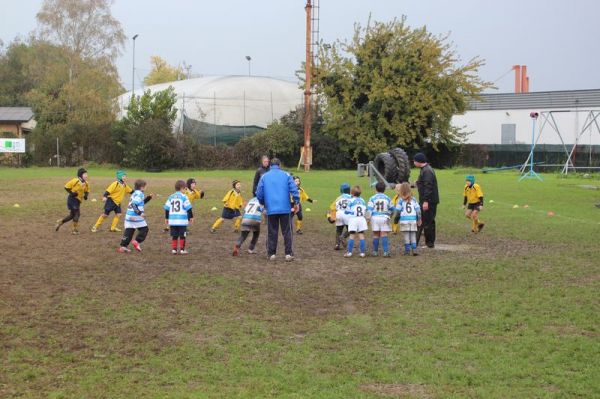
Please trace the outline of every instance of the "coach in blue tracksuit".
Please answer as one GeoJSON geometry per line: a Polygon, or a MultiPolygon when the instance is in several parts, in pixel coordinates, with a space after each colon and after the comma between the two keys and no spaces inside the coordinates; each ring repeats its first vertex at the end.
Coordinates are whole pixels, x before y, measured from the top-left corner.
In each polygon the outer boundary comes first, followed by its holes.
{"type": "Polygon", "coordinates": [[[276,158],[272,158],[270,170],[261,177],[256,190],[256,196],[262,206],[263,204],[267,211],[268,230],[267,253],[269,260],[275,260],[275,256],[277,248],[279,225],[284,239],[285,251],[285,260],[289,261],[293,260],[292,238],[292,226],[290,212],[290,197],[291,197],[295,213],[298,209],[298,205],[300,202],[298,189],[290,174],[280,169],[280,160],[276,158]]]}

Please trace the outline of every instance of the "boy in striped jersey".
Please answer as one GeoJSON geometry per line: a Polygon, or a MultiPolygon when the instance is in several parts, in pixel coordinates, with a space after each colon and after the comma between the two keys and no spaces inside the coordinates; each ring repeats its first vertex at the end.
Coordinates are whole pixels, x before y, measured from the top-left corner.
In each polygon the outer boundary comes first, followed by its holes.
{"type": "Polygon", "coordinates": [[[351,257],[354,245],[354,236],[358,234],[360,251],[360,257],[365,258],[366,245],[364,233],[368,228],[365,216],[367,211],[367,205],[364,200],[360,197],[361,193],[361,190],[359,186],[354,186],[351,191],[352,198],[347,207],[345,212],[348,218],[348,230],[350,234],[348,242],[348,251],[343,257],[351,257]]]}
{"type": "Polygon", "coordinates": [[[79,234],[78,226],[80,215],[80,207],[83,200],[87,200],[90,191],[90,187],[88,181],[88,176],[87,172],[84,168],[80,168],[77,173],[77,177],[70,180],[66,183],[64,187],[68,194],[67,201],[67,207],[70,213],[65,218],[57,220],[55,227],[55,231],[58,231],[62,225],[72,220],[72,234],[75,235],[79,234]]]}
{"type": "Polygon", "coordinates": [[[185,193],[187,188],[186,183],[179,179],[175,184],[175,188],[176,192],[170,195],[163,207],[165,211],[165,222],[169,227],[172,240],[172,249],[171,251],[174,255],[178,253],[178,243],[179,245],[179,254],[188,254],[185,248],[187,226],[193,222],[193,215],[191,202],[185,193]]]}
{"type": "Polygon", "coordinates": [[[340,250],[343,245],[343,240],[347,234],[347,216],[345,211],[352,197],[350,194],[350,186],[347,182],[340,185],[340,196],[331,204],[327,213],[327,218],[330,223],[336,223],[336,244],[334,248],[336,250],[340,250]],[[346,228],[346,233],[344,233],[344,228],[346,228]]]}
{"type": "Polygon", "coordinates": [[[118,170],[116,173],[116,180],[108,186],[103,195],[102,200],[105,203],[104,208],[104,213],[100,215],[94,226],[90,230],[95,233],[112,211],[115,215],[112,221],[110,229],[111,232],[121,232],[121,230],[117,227],[122,213],[121,206],[122,201],[124,198],[125,194],[129,194],[133,192],[132,188],[126,184],[127,176],[124,170],[118,170]]]}
{"type": "Polygon", "coordinates": [[[400,231],[402,231],[404,239],[404,255],[408,255],[412,252],[413,257],[417,255],[417,230],[421,223],[421,209],[418,203],[412,195],[410,184],[406,182],[400,185],[400,199],[396,208],[397,213],[400,226],[400,231]]]}
{"type": "Polygon", "coordinates": [[[373,256],[378,256],[379,242],[381,238],[384,257],[389,257],[388,234],[391,230],[390,221],[390,215],[394,208],[389,197],[385,194],[384,194],[386,186],[384,182],[378,182],[375,186],[377,193],[370,198],[367,206],[367,210],[370,215],[373,234],[373,256]]]}
{"type": "Polygon", "coordinates": [[[260,204],[257,198],[253,197],[248,203],[245,208],[241,224],[241,233],[239,238],[234,247],[233,256],[239,256],[239,251],[242,245],[247,238],[250,232],[254,232],[247,252],[250,254],[256,254],[255,247],[260,234],[260,227],[262,219],[262,214],[264,209],[260,204]]]}
{"type": "Polygon", "coordinates": [[[132,251],[127,247],[131,243],[136,250],[140,252],[142,251],[140,244],[145,240],[149,231],[144,208],[146,203],[152,199],[152,195],[145,196],[145,191],[148,184],[143,180],[136,180],[134,186],[134,191],[131,196],[128,207],[126,212],[124,225],[125,229],[120,245],[117,251],[121,253],[127,253],[132,251]],[[132,238],[136,229],[138,232],[135,239],[132,238]]]}
{"type": "Polygon", "coordinates": [[[215,233],[225,219],[234,220],[234,232],[239,232],[241,221],[241,210],[243,207],[243,199],[241,195],[241,182],[235,179],[232,183],[232,189],[227,192],[223,199],[224,206],[221,217],[215,221],[210,230],[211,233],[215,233]]]}
{"type": "MultiPolygon", "coordinates": [[[[195,178],[189,178],[186,182],[186,188],[184,191],[184,193],[191,203],[195,200],[204,198],[205,194],[203,190],[199,190],[197,187],[197,183],[195,178]]],[[[169,226],[166,226],[163,231],[168,233],[170,230],[169,226]]],[[[188,232],[190,231],[186,231],[186,236],[188,232]]]]}

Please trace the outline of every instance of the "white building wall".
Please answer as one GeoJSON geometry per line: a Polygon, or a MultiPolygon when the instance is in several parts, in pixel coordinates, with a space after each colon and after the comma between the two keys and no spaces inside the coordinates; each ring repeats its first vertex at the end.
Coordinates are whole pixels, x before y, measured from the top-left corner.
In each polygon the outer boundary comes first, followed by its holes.
{"type": "MultiPolygon", "coordinates": [[[[530,144],[532,135],[532,120],[529,115],[534,110],[522,109],[515,110],[487,110],[469,111],[462,115],[455,115],[452,120],[453,125],[472,133],[467,136],[467,144],[502,144],[501,139],[502,124],[516,124],[516,144],[530,144]]],[[[569,110],[573,112],[552,112],[562,137],[566,144],[574,144],[577,135],[581,131],[590,112],[569,110]]],[[[560,137],[550,125],[546,124],[539,139],[538,144],[561,144],[560,137]]],[[[594,125],[592,129],[588,129],[580,138],[578,143],[583,145],[587,144],[600,145],[600,133],[594,125]]],[[[536,123],[536,138],[542,126],[543,120],[541,116],[536,123]]],[[[536,112],[551,111],[547,110],[535,110],[536,112]]],[[[596,111],[600,111],[600,108],[591,108],[596,111]]],[[[600,127],[600,116],[597,121],[600,127]]]]}

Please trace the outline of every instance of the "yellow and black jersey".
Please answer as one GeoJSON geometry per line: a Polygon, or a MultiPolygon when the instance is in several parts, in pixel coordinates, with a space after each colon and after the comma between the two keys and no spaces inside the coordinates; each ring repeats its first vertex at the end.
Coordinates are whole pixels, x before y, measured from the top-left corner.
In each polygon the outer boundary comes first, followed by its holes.
{"type": "Polygon", "coordinates": [[[464,190],[464,198],[466,204],[473,204],[482,203],[483,196],[483,192],[480,186],[476,183],[471,186],[468,184],[465,185],[464,190]]]}
{"type": "Polygon", "coordinates": [[[130,194],[134,191],[131,187],[121,181],[117,180],[108,186],[105,191],[104,196],[111,199],[116,205],[120,205],[124,198],[125,194],[130,194]]]}
{"type": "MultiPolygon", "coordinates": [[[[298,190],[300,201],[301,202],[307,201],[312,203],[313,201],[302,187],[298,187],[298,190]]],[[[291,194],[290,197],[290,202],[293,203],[293,198],[291,194]]]]}
{"type": "Polygon", "coordinates": [[[201,191],[198,189],[191,190],[190,188],[186,188],[185,192],[184,193],[190,202],[195,201],[193,200],[200,199],[201,197],[201,191]]]}
{"type": "Polygon", "coordinates": [[[241,193],[235,190],[236,189],[231,189],[231,190],[227,192],[225,196],[223,198],[224,207],[226,208],[235,209],[239,209],[241,210],[243,206],[243,199],[241,193]]]}
{"type": "Polygon", "coordinates": [[[81,203],[84,199],[85,193],[90,193],[90,186],[88,182],[84,181],[79,178],[73,178],[65,184],[64,188],[71,192],[76,194],[76,197],[81,203]]]}

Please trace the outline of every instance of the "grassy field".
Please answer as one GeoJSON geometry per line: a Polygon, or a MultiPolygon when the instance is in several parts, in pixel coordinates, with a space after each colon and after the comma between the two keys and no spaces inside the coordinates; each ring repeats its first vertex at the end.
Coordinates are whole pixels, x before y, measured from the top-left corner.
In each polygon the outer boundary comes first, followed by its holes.
{"type": "MultiPolygon", "coordinates": [[[[148,204],[150,234],[142,253],[117,254],[119,236],[106,230],[93,234],[88,230],[101,212],[101,202],[87,202],[82,209],[82,235],[70,236],[68,226],[57,233],[53,229],[55,220],[67,214],[63,185],[76,169],[0,169],[0,397],[17,398],[436,398],[587,398],[600,397],[600,210],[593,205],[600,201],[600,179],[544,175],[545,181],[517,181],[516,173],[478,174],[487,202],[481,218],[487,223],[482,234],[473,234],[461,212],[464,170],[438,171],[442,203],[438,209],[438,247],[413,258],[400,256],[400,237],[393,237],[393,258],[343,259],[342,252],[333,251],[334,230],[323,217],[341,182],[368,184],[351,171],[302,173],[303,186],[318,203],[306,205],[305,235],[295,237],[296,262],[266,262],[263,233],[259,242],[260,255],[230,256],[236,236],[227,222],[215,236],[207,231],[221,209],[220,200],[234,178],[242,180],[247,199],[254,171],[184,172],[149,173],[129,171],[130,180],[143,176],[149,183],[148,192],[161,195],[148,204]],[[196,204],[196,221],[188,240],[189,256],[171,256],[167,236],[162,231],[162,205],[177,178],[196,177],[208,196],[196,204]]],[[[113,169],[91,169],[92,198],[98,199],[113,177],[113,169]]]]}

